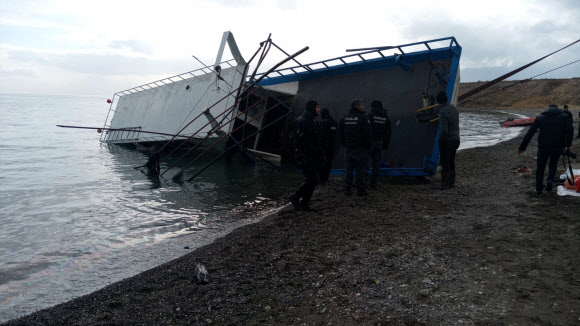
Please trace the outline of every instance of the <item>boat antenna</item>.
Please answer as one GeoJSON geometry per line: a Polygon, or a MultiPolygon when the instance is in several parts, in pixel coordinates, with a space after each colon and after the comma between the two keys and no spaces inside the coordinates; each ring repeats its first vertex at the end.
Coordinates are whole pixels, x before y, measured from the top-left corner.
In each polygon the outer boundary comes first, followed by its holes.
{"type": "Polygon", "coordinates": [[[194,55],[191,56],[204,66],[204,68],[206,68],[213,72],[212,73],[216,74],[217,79],[225,82],[230,88],[230,89],[234,87],[220,76],[221,69],[222,68],[218,65],[214,67],[214,69],[211,68],[204,63],[194,55]]]}

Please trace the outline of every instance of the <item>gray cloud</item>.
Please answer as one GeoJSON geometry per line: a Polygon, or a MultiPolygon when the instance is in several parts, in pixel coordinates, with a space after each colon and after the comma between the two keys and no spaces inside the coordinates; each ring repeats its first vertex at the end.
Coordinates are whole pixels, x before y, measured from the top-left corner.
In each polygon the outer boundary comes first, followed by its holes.
{"type": "Polygon", "coordinates": [[[230,7],[251,7],[254,3],[254,1],[252,0],[241,1],[239,0],[216,0],[216,2],[222,5],[230,7]]]}
{"type": "Polygon", "coordinates": [[[38,75],[32,70],[22,69],[8,70],[4,69],[0,69],[0,75],[1,75],[8,78],[13,77],[34,77],[38,75]]]}
{"type": "MultiPolygon", "coordinates": [[[[406,38],[422,40],[431,39],[447,36],[455,36],[463,50],[461,61],[462,65],[462,80],[468,81],[487,80],[493,79],[561,48],[578,38],[579,23],[575,20],[570,22],[547,18],[533,24],[526,25],[520,24],[510,25],[506,22],[500,22],[483,26],[482,23],[470,25],[454,22],[453,18],[444,16],[437,18],[445,24],[433,24],[431,19],[416,20],[401,27],[401,31],[406,38]]],[[[527,78],[568,63],[578,59],[577,54],[580,49],[580,43],[566,49],[516,75],[520,79],[527,78]]],[[[575,64],[547,75],[546,78],[566,78],[580,75],[580,65],[575,64]]]]}
{"type": "Polygon", "coordinates": [[[125,75],[129,74],[134,75],[148,75],[152,74],[173,75],[194,69],[199,66],[193,59],[189,60],[184,59],[167,61],[156,60],[140,57],[129,57],[118,55],[78,54],[44,54],[22,51],[10,51],[8,54],[11,60],[17,62],[32,63],[58,68],[68,71],[88,74],[125,75]],[[183,67],[192,67],[184,70],[183,67]]]}
{"type": "Polygon", "coordinates": [[[293,10],[297,9],[297,1],[295,0],[278,0],[277,3],[277,5],[280,9],[285,10],[293,10]]]}
{"type": "Polygon", "coordinates": [[[136,40],[127,40],[123,41],[115,41],[110,43],[109,45],[111,48],[118,49],[127,49],[131,50],[136,53],[139,53],[148,54],[152,53],[151,49],[148,45],[143,43],[136,40]]]}

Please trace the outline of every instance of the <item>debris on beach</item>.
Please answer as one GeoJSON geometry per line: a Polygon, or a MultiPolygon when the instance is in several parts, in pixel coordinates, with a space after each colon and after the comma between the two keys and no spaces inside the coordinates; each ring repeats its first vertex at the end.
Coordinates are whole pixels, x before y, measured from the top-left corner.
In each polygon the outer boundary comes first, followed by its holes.
{"type": "Polygon", "coordinates": [[[525,166],[518,166],[520,167],[516,167],[514,173],[518,175],[531,175],[533,170],[525,166]]]}
{"type": "Polygon", "coordinates": [[[198,263],[195,268],[194,270],[194,274],[198,283],[201,284],[207,284],[208,282],[208,274],[207,270],[205,266],[199,263],[198,263]]]}

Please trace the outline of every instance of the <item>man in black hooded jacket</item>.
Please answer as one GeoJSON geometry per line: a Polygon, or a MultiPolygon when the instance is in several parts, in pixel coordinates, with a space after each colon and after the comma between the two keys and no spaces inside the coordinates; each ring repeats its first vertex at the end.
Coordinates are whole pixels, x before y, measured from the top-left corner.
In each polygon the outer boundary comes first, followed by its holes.
{"type": "Polygon", "coordinates": [[[357,195],[363,196],[368,194],[365,188],[364,179],[368,158],[368,153],[371,143],[371,135],[370,124],[364,110],[364,104],[361,100],[355,99],[351,104],[351,108],[347,114],[340,122],[338,129],[338,135],[340,143],[345,147],[345,153],[344,155],[346,168],[345,170],[344,187],[345,195],[351,195],[352,179],[353,170],[356,170],[356,181],[357,195]]]}
{"type": "Polygon", "coordinates": [[[320,111],[320,107],[315,100],[309,100],[306,104],[304,113],[296,119],[296,125],[291,138],[294,146],[294,155],[298,168],[302,170],[304,177],[304,182],[295,192],[290,198],[290,201],[296,210],[308,211],[312,210],[309,205],[313,192],[318,183],[318,175],[322,153],[320,149],[318,131],[317,132],[316,118],[320,111]]]}
{"type": "Polygon", "coordinates": [[[322,160],[319,172],[319,183],[324,184],[328,181],[334,152],[337,124],[330,114],[328,109],[325,108],[320,111],[319,132],[319,142],[322,152],[322,160]]]}
{"type": "Polygon", "coordinates": [[[436,100],[439,105],[434,110],[439,116],[439,138],[438,143],[440,152],[441,174],[441,184],[440,189],[455,188],[456,174],[455,158],[457,150],[460,145],[460,137],[459,114],[458,109],[453,105],[448,102],[448,97],[444,91],[440,91],[436,96],[436,100]]]}
{"type": "Polygon", "coordinates": [[[372,174],[370,184],[371,189],[376,187],[380,166],[380,161],[382,157],[383,151],[387,149],[391,138],[391,123],[386,110],[384,109],[381,101],[375,100],[371,104],[371,112],[368,116],[371,128],[371,134],[372,144],[369,153],[372,164],[372,174]]]}
{"type": "Polygon", "coordinates": [[[551,191],[553,186],[554,179],[557,168],[558,160],[564,148],[571,146],[574,130],[571,119],[564,112],[555,105],[551,104],[548,109],[540,114],[535,120],[526,134],[521,143],[518,150],[518,154],[524,152],[531,139],[538,129],[540,130],[538,138],[537,165],[536,176],[535,193],[540,196],[544,188],[543,180],[546,164],[548,162],[549,169],[548,173],[546,191],[551,191]]]}

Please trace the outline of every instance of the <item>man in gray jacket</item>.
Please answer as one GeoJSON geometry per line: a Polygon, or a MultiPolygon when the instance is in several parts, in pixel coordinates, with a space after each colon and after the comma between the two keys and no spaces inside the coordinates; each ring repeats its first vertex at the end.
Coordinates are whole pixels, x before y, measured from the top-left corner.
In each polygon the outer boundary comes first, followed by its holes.
{"type": "Polygon", "coordinates": [[[440,154],[441,172],[442,180],[441,189],[451,188],[455,186],[456,175],[455,168],[455,158],[456,152],[460,144],[459,127],[459,113],[456,107],[450,104],[446,94],[444,91],[440,91],[436,97],[437,102],[439,106],[435,108],[435,112],[439,115],[439,136],[438,138],[440,154]]]}

